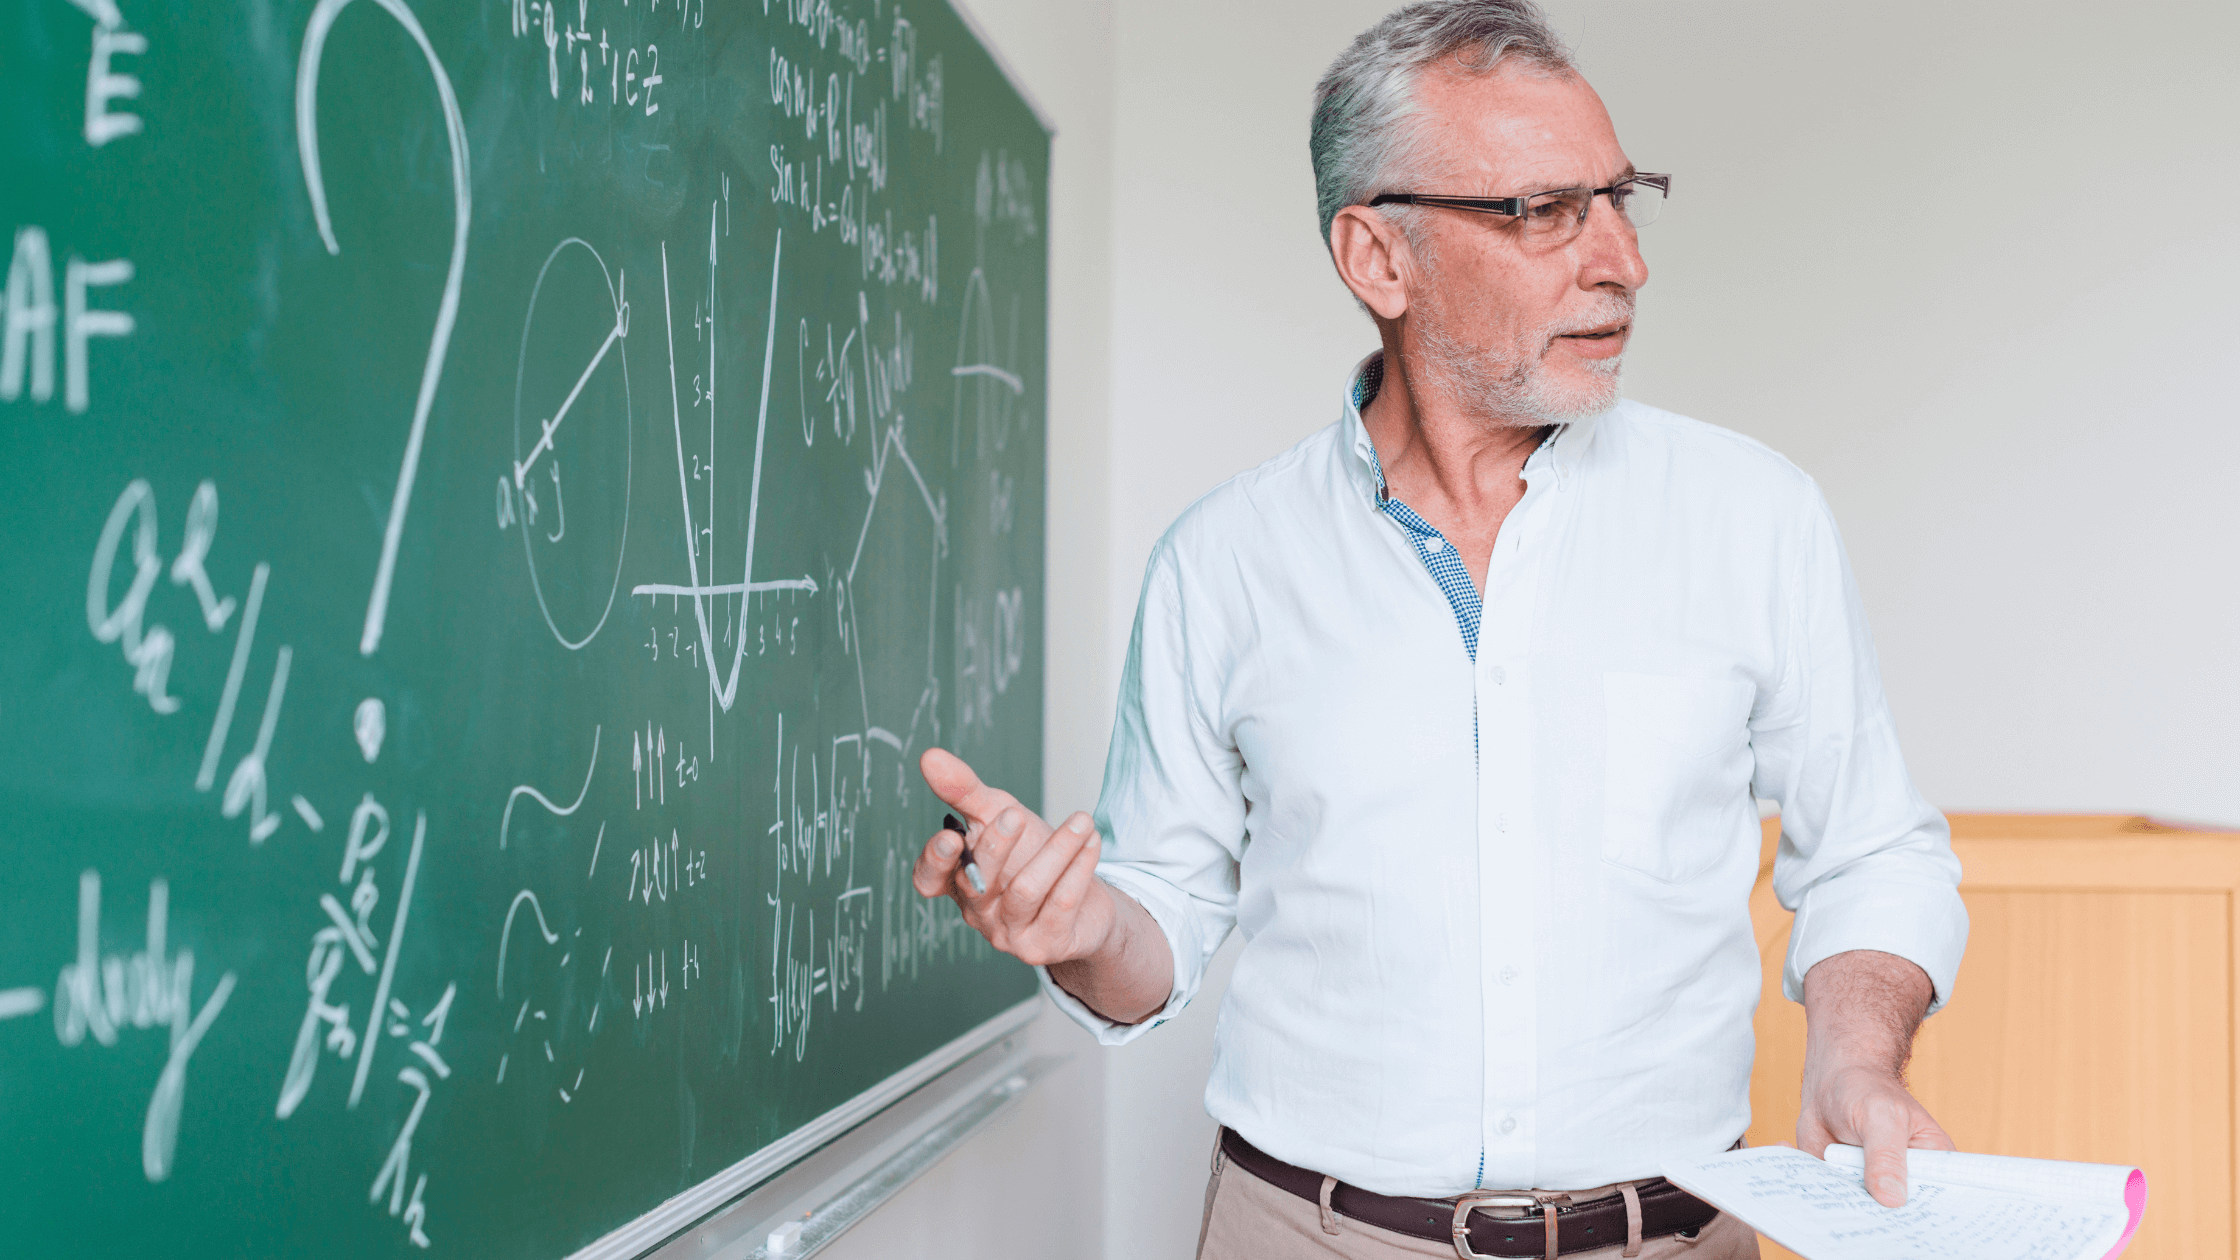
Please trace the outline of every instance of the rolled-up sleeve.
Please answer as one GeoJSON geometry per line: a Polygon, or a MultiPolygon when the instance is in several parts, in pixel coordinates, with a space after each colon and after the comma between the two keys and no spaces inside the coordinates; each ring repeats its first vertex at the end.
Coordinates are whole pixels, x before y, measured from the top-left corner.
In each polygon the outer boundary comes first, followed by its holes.
{"type": "Polygon", "coordinates": [[[1969,917],[1958,892],[1960,873],[1945,818],[1916,792],[1903,762],[1860,599],[1831,514],[1816,490],[1791,565],[1783,678],[1770,701],[1752,721],[1752,741],[1757,760],[1753,790],[1780,805],[1782,834],[1773,883],[1780,904],[1796,913],[1784,969],[1784,995],[1801,1003],[1805,973],[1824,958],[1854,950],[1875,950],[1906,958],[1922,968],[1934,985],[1931,1013],[1949,1001],[1966,944],[1969,917]]]}
{"type": "Polygon", "coordinates": [[[1174,961],[1173,990],[1158,1013],[1132,1026],[1105,1019],[1058,985],[1040,968],[1043,986],[1058,1006],[1107,1045],[1123,1044],[1181,1011],[1196,996],[1208,962],[1235,925],[1238,870],[1246,827],[1240,758],[1220,721],[1220,655],[1226,639],[1209,614],[1192,623],[1189,585],[1167,540],[1162,540],[1150,559],[1124,670],[1096,824],[1107,842],[1097,875],[1145,907],[1165,937],[1174,961]]]}

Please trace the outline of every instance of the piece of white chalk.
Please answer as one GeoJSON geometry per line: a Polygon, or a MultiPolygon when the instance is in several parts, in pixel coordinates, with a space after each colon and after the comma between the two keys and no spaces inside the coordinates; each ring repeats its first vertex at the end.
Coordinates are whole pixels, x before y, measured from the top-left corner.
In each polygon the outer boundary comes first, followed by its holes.
{"type": "Polygon", "coordinates": [[[799,1221],[791,1221],[771,1231],[767,1238],[765,1250],[769,1255],[780,1255],[789,1253],[797,1248],[803,1229],[803,1223],[799,1221]]]}
{"type": "Polygon", "coordinates": [[[965,865],[964,872],[968,880],[977,894],[985,894],[987,890],[987,884],[977,864],[973,862],[965,865]]]}

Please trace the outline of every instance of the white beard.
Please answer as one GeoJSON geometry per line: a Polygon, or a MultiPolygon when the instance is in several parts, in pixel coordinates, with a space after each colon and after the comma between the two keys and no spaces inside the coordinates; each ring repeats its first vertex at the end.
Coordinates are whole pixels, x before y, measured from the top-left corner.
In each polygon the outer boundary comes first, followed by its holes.
{"type": "Polygon", "coordinates": [[[1553,379],[1544,358],[1555,336],[1632,318],[1634,305],[1632,294],[1606,299],[1591,310],[1529,330],[1524,343],[1539,349],[1516,355],[1491,347],[1469,345],[1453,335],[1440,305],[1419,302],[1411,311],[1416,352],[1405,365],[1410,378],[1443,393],[1467,413],[1491,426],[1530,427],[1574,422],[1607,412],[1618,403],[1622,356],[1578,361],[1590,373],[1585,381],[1553,379]]]}

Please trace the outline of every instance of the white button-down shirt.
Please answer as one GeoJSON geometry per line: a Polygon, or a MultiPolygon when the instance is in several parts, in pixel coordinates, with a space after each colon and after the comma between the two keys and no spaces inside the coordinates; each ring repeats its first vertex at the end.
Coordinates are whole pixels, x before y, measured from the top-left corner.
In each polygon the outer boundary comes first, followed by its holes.
{"type": "Polygon", "coordinates": [[[1185,1006],[1232,926],[1246,936],[1220,1015],[1207,1110],[1273,1156],[1378,1192],[1441,1196],[1481,1187],[1576,1189],[1655,1174],[1665,1159],[1724,1150],[1746,1130],[1759,966],[1747,908],[1760,846],[1754,795],[1781,803],[1784,833],[1774,886],[1796,917],[1784,977],[1791,1000],[1812,964],[1845,950],[1876,949],[1914,960],[1948,998],[1968,926],[1945,821],[1916,794],[1904,769],[1860,604],[1828,507],[1810,478],[1754,440],[1630,401],[1545,443],[1523,466],[1528,490],[1502,526],[1485,578],[1477,660],[1466,653],[1454,614],[1400,525],[1377,508],[1371,446],[1348,389],[1339,422],[1199,500],[1153,549],[1128,657],[1098,817],[1109,847],[1099,875],[1143,904],[1164,931],[1176,963],[1171,1001],[1143,1025],[1113,1025],[1044,979],[1055,1001],[1109,1044],[1128,1040],[1185,1006]]]}

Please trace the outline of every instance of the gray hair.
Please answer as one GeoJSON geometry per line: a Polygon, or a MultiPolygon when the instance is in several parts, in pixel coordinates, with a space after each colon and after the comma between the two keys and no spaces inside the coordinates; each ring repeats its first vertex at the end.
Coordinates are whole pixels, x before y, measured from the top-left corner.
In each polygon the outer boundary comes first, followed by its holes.
{"type": "Polygon", "coordinates": [[[1310,138],[1321,230],[1327,244],[1334,216],[1346,206],[1364,203],[1378,193],[1381,184],[1419,155],[1419,130],[1410,124],[1416,110],[1416,85],[1424,68],[1458,53],[1462,70],[1488,75],[1506,58],[1517,58],[1557,73],[1576,73],[1571,56],[1533,0],[1418,0],[1391,13],[1356,39],[1332,64],[1316,86],[1310,138]]]}

